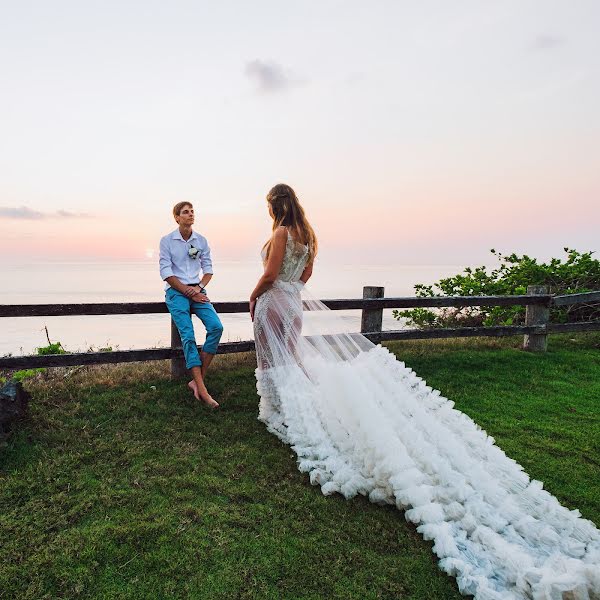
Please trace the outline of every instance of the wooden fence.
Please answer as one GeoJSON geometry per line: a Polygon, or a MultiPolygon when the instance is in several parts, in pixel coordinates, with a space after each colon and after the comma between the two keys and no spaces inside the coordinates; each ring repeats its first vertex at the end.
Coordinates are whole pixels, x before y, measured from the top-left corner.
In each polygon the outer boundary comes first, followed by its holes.
{"type": "MultiPolygon", "coordinates": [[[[342,299],[322,300],[330,310],[362,310],[361,333],[375,343],[392,340],[524,335],[524,349],[532,351],[545,351],[547,346],[547,334],[554,333],[600,331],[600,321],[577,322],[560,324],[549,323],[549,312],[551,307],[600,302],[600,291],[562,296],[551,296],[545,286],[529,286],[526,295],[503,296],[468,296],[419,298],[415,297],[384,297],[384,287],[363,287],[363,299],[342,299]],[[430,308],[478,306],[509,306],[526,305],[525,325],[513,326],[467,327],[453,328],[411,329],[391,331],[382,331],[382,315],[384,309],[430,308]]],[[[170,359],[174,376],[180,376],[185,369],[183,364],[181,342],[177,330],[171,320],[171,347],[115,351],[0,357],[0,369],[17,369],[43,367],[59,367],[170,359]]],[[[0,305],[0,317],[78,316],[87,315],[146,314],[168,313],[168,309],[163,302],[136,303],[0,305]]],[[[214,302],[214,307],[220,314],[249,312],[248,302],[214,302]]],[[[230,353],[254,351],[254,341],[248,341],[220,343],[219,353],[230,353]]]]}

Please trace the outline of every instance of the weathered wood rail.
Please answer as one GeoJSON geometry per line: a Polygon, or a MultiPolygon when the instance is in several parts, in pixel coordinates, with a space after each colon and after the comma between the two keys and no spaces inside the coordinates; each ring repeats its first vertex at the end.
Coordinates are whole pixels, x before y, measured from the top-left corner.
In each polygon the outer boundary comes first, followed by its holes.
{"type": "MultiPolygon", "coordinates": [[[[398,308],[483,306],[546,305],[553,297],[549,295],[536,296],[522,295],[514,296],[487,296],[439,297],[427,298],[405,297],[322,300],[324,304],[332,310],[381,309],[398,308]]],[[[169,313],[165,302],[144,302],[142,303],[101,303],[67,304],[9,305],[0,305],[0,317],[74,316],[97,315],[138,314],[152,314],[169,313]]],[[[249,312],[249,302],[212,302],[218,313],[242,313],[249,312]]]]}
{"type": "MultiPolygon", "coordinates": [[[[529,286],[527,295],[501,296],[467,296],[420,298],[414,297],[401,297],[385,298],[383,287],[364,287],[362,299],[338,299],[322,300],[330,310],[362,310],[361,333],[374,342],[395,340],[464,337],[524,335],[524,349],[532,351],[546,351],[548,333],[600,331],[600,321],[553,324],[548,322],[549,309],[553,306],[600,302],[600,291],[562,296],[553,296],[547,293],[547,289],[539,286],[529,286]],[[431,308],[477,306],[509,306],[526,305],[526,325],[508,326],[414,329],[382,331],[383,309],[424,307],[431,308]]],[[[172,363],[172,372],[179,375],[182,371],[182,351],[177,331],[172,324],[171,347],[100,352],[73,353],[41,356],[37,355],[0,357],[0,369],[15,369],[45,367],[59,367],[170,359],[172,363]]],[[[93,315],[152,314],[167,313],[168,309],[162,301],[139,303],[40,304],[36,305],[0,305],[0,317],[80,316],[93,315]]],[[[249,312],[248,302],[214,302],[214,307],[220,314],[249,312]]],[[[230,353],[254,351],[254,341],[247,341],[220,343],[219,353],[230,353]]]]}

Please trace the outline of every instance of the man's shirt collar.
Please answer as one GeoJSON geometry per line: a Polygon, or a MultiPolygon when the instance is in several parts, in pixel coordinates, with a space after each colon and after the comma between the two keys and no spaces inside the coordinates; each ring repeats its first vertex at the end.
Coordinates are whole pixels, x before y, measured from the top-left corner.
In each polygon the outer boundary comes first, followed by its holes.
{"type": "Polygon", "coordinates": [[[193,230],[192,229],[192,234],[188,240],[184,240],[180,231],[178,227],[177,229],[172,232],[171,239],[174,239],[179,240],[185,242],[189,242],[193,240],[193,239],[197,240],[199,239],[199,235],[193,230]]]}

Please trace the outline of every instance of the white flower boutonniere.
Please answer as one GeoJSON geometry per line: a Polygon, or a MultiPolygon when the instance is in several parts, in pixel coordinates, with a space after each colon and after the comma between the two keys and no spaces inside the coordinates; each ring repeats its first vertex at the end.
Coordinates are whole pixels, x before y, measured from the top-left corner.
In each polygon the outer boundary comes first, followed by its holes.
{"type": "Polygon", "coordinates": [[[191,245],[188,251],[188,253],[189,257],[193,259],[197,259],[200,252],[199,251],[199,250],[192,245],[191,245]]]}

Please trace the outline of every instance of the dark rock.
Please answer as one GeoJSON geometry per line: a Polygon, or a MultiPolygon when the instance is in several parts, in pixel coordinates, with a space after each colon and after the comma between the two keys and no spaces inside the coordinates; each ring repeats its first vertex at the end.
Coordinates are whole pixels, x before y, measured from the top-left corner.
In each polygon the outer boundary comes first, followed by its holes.
{"type": "Polygon", "coordinates": [[[0,387],[0,437],[9,430],[13,423],[22,418],[26,413],[30,394],[24,390],[21,383],[13,380],[9,380],[0,387]]]}

